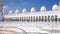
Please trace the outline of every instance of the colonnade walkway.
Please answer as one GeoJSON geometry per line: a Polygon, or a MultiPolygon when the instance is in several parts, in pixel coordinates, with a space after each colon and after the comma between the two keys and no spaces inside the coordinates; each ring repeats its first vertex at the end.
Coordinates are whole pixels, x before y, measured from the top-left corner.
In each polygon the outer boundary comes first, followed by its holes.
{"type": "Polygon", "coordinates": [[[60,34],[60,22],[25,22],[13,21],[2,21],[4,22],[0,22],[0,26],[15,26],[19,28],[21,28],[27,32],[29,31],[30,33],[31,31],[37,29],[38,31],[37,32],[40,30],[47,32],[47,34],[60,34]],[[31,28],[32,30],[30,30],[31,28]]]}

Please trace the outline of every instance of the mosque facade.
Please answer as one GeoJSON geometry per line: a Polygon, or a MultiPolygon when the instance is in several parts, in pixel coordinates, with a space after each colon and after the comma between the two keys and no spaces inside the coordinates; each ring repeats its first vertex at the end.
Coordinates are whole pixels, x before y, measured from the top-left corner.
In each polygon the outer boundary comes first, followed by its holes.
{"type": "Polygon", "coordinates": [[[22,11],[22,13],[20,13],[18,9],[15,11],[15,12],[14,14],[12,10],[11,10],[7,13],[9,14],[4,14],[4,20],[7,21],[60,21],[60,6],[59,6],[56,4],[55,3],[52,7],[52,10],[51,11],[47,11],[47,10],[45,6],[43,6],[40,8],[40,12],[36,12],[36,10],[33,6],[30,11],[32,11],[28,13],[27,11],[28,10],[24,8],[22,11]]]}
{"type": "MultiPolygon", "coordinates": [[[[33,7],[31,8],[31,10],[30,10],[31,12],[28,13],[27,10],[25,8],[22,10],[22,13],[20,13],[20,11],[17,9],[14,14],[12,10],[8,11],[8,14],[3,14],[3,12],[2,12],[2,3],[0,3],[0,20],[2,21],[3,19],[4,21],[34,21],[35,22],[35,21],[60,21],[60,6],[57,5],[57,4],[53,5],[52,10],[51,11],[47,11],[47,10],[45,6],[43,6],[41,7],[40,12],[36,12],[36,9],[33,7]]],[[[0,26],[0,34],[17,34],[18,31],[18,34],[28,34],[28,31],[30,34],[41,34],[42,32],[43,34],[47,34],[48,33],[47,31],[43,31],[39,29],[34,27],[23,27],[23,26],[20,26],[20,28],[19,27],[16,27],[16,26],[14,27],[14,26],[0,26]],[[39,33],[35,33],[35,32],[39,32],[39,33]],[[20,29],[22,27],[22,29],[20,29]],[[21,32],[23,32],[21,33],[21,32]],[[20,33],[19,33],[20,32],[20,33]],[[31,33],[30,32],[31,32],[31,33]]],[[[0,1],[1,2],[1,0],[0,1]]],[[[60,4],[59,4],[60,5],[60,4]]],[[[4,24],[3,25],[4,25],[4,24]]]]}

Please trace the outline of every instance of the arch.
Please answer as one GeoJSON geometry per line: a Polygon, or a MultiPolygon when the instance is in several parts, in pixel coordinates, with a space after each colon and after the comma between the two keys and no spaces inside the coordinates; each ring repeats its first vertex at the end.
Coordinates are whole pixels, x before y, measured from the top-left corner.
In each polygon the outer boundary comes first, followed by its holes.
{"type": "Polygon", "coordinates": [[[51,21],[54,21],[54,17],[55,16],[51,15],[51,21]]]}
{"type": "Polygon", "coordinates": [[[50,16],[48,14],[48,21],[50,21],[50,16]]]}
{"type": "Polygon", "coordinates": [[[57,17],[59,16],[55,15],[55,21],[57,21],[57,17]]]}

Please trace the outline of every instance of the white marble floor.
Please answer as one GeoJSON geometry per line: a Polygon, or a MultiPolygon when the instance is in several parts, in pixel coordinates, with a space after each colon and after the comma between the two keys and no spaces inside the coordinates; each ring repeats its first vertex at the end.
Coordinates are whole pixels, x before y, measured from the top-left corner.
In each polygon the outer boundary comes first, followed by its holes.
{"type": "Polygon", "coordinates": [[[0,22],[0,26],[11,26],[22,27],[22,26],[27,27],[33,27],[41,30],[46,31],[49,33],[56,34],[60,34],[60,22],[25,22],[13,21],[2,21],[4,22],[0,22]]]}

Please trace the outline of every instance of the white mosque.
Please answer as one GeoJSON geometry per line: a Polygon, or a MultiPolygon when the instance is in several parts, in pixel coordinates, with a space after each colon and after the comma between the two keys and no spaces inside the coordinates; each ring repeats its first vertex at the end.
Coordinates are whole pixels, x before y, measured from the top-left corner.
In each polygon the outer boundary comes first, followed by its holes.
{"type": "Polygon", "coordinates": [[[21,12],[17,9],[14,14],[12,10],[11,10],[7,13],[9,14],[3,14],[4,21],[60,21],[60,4],[59,6],[56,4],[54,4],[52,8],[52,11],[47,11],[46,7],[44,6],[43,5],[40,9],[40,12],[36,12],[36,10],[33,6],[30,11],[32,11],[28,13],[27,11],[28,10],[24,8],[22,11],[22,13],[19,13],[21,12]]]}
{"type": "MultiPolygon", "coordinates": [[[[33,21],[33,22],[36,22],[36,21],[60,21],[60,3],[59,3],[59,6],[56,4],[53,5],[53,7],[52,7],[52,11],[47,11],[46,7],[45,6],[43,6],[40,8],[40,12],[36,12],[36,9],[34,7],[31,8],[31,10],[30,10],[31,12],[28,13],[27,11],[27,9],[24,8],[22,11],[22,13],[20,13],[20,11],[17,9],[14,14],[12,10],[8,11],[8,14],[3,14],[1,7],[2,8],[2,5],[0,5],[0,22],[1,20],[4,20],[4,21],[31,21],[31,22],[33,21]]],[[[45,28],[46,29],[50,31],[45,31],[45,30],[42,30],[40,29],[41,27],[40,28],[37,28],[37,27],[27,27],[27,26],[20,26],[20,23],[18,23],[16,24],[17,26],[11,26],[12,25],[11,23],[8,24],[8,23],[5,22],[5,23],[3,23],[4,26],[0,26],[0,34],[52,34],[51,32],[48,32],[51,31],[52,29],[50,29],[51,27],[48,28],[45,28]],[[4,25],[7,24],[7,26],[4,25]],[[18,25],[19,24],[19,26],[18,25]],[[9,25],[11,25],[9,26],[9,25]]],[[[56,29],[56,30],[60,30],[60,26],[59,29],[56,29]]],[[[15,25],[15,23],[12,22],[13,23],[13,25],[15,25]]],[[[57,33],[54,33],[54,34],[57,34],[57,33]]],[[[2,24],[0,23],[0,25],[2,24]]],[[[59,32],[58,34],[60,34],[59,32]]],[[[25,23],[23,24],[24,25],[25,23]]],[[[1,2],[1,0],[0,1],[1,2]]],[[[40,24],[39,24],[40,25],[40,24]]],[[[45,26],[45,25],[44,26],[45,26]]],[[[43,26],[42,26],[43,27],[43,26]]],[[[47,27],[47,26],[46,26],[47,27]]],[[[44,28],[43,29],[44,29],[44,28]]],[[[54,28],[55,29],[55,28],[54,28]]]]}

